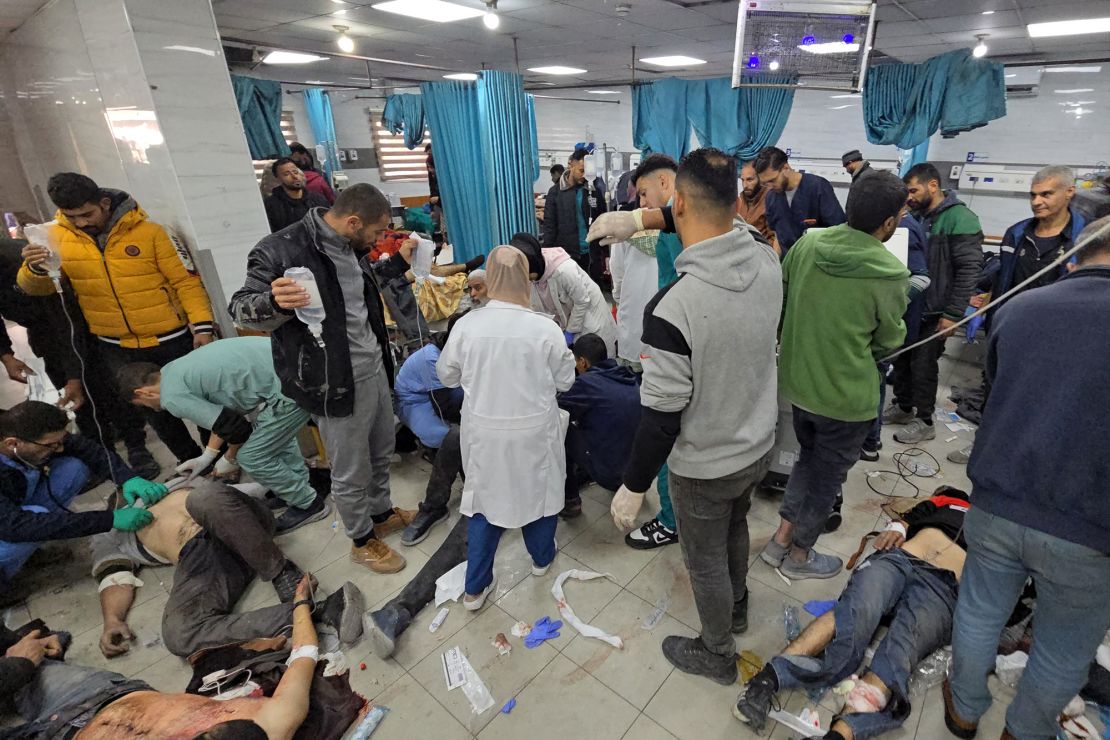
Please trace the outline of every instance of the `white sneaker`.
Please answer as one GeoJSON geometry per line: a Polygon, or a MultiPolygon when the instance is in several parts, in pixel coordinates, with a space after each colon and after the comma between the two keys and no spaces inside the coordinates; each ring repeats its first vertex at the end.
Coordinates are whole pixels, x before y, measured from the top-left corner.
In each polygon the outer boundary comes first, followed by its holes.
{"type": "Polygon", "coordinates": [[[548,572],[550,568],[550,563],[547,565],[542,567],[537,565],[533,562],[531,570],[532,574],[537,577],[541,577],[545,576],[548,572]]]}
{"type": "Polygon", "coordinates": [[[474,600],[469,600],[469,595],[464,594],[462,601],[463,607],[469,611],[479,611],[485,604],[488,596],[492,593],[496,586],[496,575],[490,583],[474,600]]]}

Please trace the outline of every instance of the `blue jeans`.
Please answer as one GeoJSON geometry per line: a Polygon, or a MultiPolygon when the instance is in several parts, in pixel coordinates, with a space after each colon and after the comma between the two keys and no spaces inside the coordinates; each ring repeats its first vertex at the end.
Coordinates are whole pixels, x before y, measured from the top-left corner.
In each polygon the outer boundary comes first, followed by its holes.
{"type": "Polygon", "coordinates": [[[49,659],[43,661],[30,682],[18,690],[13,697],[16,709],[27,724],[9,731],[14,738],[69,737],[66,733],[86,725],[104,705],[129,693],[150,690],[150,686],[144,682],[101,669],[65,663],[49,659]]]}
{"type": "MultiPolygon", "coordinates": [[[[62,511],[81,492],[89,478],[89,468],[77,458],[61,456],[50,459],[48,476],[38,469],[26,473],[28,493],[21,508],[27,511],[46,513],[62,511]]],[[[0,541],[0,583],[10,581],[42,543],[38,542],[14,542],[0,541]]]]}
{"type": "Polygon", "coordinates": [[[881,620],[890,616],[889,627],[870,664],[870,669],[892,692],[891,699],[882,712],[844,714],[839,718],[849,725],[855,738],[863,740],[901,726],[910,712],[907,686],[910,675],[918,661],[949,642],[957,594],[957,583],[952,572],[937,569],[899,549],[874,553],[858,566],[834,608],[835,635],[820,659],[807,656],[775,656],[770,662],[781,689],[831,687],[858,670],[881,620]]]}
{"type": "MultiPolygon", "coordinates": [[[[465,590],[467,594],[476,595],[492,583],[494,559],[504,528],[492,524],[479,512],[471,516],[468,528],[467,563],[465,590]]],[[[558,520],[557,515],[543,517],[524,526],[522,532],[526,548],[536,566],[545,567],[553,561],[556,554],[555,533],[558,520]]]]}
{"type": "Polygon", "coordinates": [[[972,506],[964,521],[968,551],[955,619],[951,686],[955,709],[964,720],[977,721],[991,705],[992,697],[987,686],[987,676],[994,668],[999,637],[1028,578],[1032,577],[1037,590],[1033,648],[1006,716],[1006,727],[1019,740],[1054,738],[1058,729],[1056,718],[1067,703],[1087,681],[1089,664],[1110,624],[1110,555],[1039,532],[972,506]]]}
{"type": "Polygon", "coordinates": [[[871,421],[854,422],[842,421],[809,412],[794,405],[793,410],[793,425],[800,449],[799,456],[790,476],[780,509],[780,517],[794,525],[792,539],[795,546],[804,549],[812,548],[822,533],[849,471],[859,459],[861,446],[872,425],[871,421]]]}

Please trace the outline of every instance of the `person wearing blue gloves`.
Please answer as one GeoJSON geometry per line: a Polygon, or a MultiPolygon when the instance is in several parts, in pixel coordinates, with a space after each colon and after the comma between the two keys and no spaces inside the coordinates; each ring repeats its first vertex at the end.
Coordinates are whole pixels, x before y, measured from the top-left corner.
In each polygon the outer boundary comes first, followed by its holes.
{"type": "Polygon", "coordinates": [[[151,523],[154,517],[143,508],[133,507],[137,500],[148,506],[160,500],[168,492],[164,485],[141,478],[115,453],[84,437],[67,434],[68,415],[56,406],[37,401],[25,401],[0,415],[0,593],[10,594],[11,581],[42,542],[51,540],[77,538],[113,530],[136,531],[151,523]],[[93,481],[108,479],[121,486],[126,506],[117,510],[71,511],[68,506],[93,481]]]}

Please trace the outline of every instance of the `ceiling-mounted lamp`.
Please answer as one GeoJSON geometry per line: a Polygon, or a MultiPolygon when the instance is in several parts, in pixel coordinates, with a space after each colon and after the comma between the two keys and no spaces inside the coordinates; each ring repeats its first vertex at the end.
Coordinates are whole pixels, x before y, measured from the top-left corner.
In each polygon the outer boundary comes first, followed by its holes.
{"type": "Polygon", "coordinates": [[[353,53],[355,49],[355,45],[354,41],[347,33],[349,27],[342,25],[334,25],[333,28],[340,34],[336,41],[338,48],[345,53],[353,53]]]}
{"type": "Polygon", "coordinates": [[[486,28],[490,30],[496,30],[500,24],[500,19],[496,12],[497,8],[497,0],[486,0],[487,11],[483,17],[483,22],[486,28]]]}
{"type": "Polygon", "coordinates": [[[989,36],[989,34],[976,34],[976,36],[978,43],[973,49],[972,53],[975,58],[981,58],[986,56],[989,50],[987,46],[983,40],[989,36]]]}

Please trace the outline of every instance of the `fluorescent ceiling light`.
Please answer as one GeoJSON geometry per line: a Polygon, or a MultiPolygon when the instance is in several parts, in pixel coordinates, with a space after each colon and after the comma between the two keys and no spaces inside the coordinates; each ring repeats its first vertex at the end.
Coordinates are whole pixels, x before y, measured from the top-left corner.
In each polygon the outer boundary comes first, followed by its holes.
{"type": "Polygon", "coordinates": [[[184,45],[173,45],[164,47],[165,50],[170,50],[188,52],[200,54],[213,57],[216,55],[216,51],[211,49],[207,49],[199,47],[184,45]]]}
{"type": "Polygon", "coordinates": [[[262,61],[265,64],[302,64],[326,60],[326,57],[309,54],[285,51],[272,51],[265,56],[262,61]]]}
{"type": "Polygon", "coordinates": [[[446,79],[456,80],[473,81],[478,79],[478,75],[475,73],[453,73],[444,75],[442,76],[446,79]]]}
{"type": "Polygon", "coordinates": [[[858,51],[861,46],[857,43],[846,43],[842,41],[831,42],[807,44],[798,45],[797,48],[809,53],[820,54],[853,53],[858,51]]]}
{"type": "Polygon", "coordinates": [[[672,55],[668,56],[641,58],[639,62],[667,67],[681,67],[705,64],[706,60],[683,55],[672,55]]]}
{"type": "Polygon", "coordinates": [[[845,94],[831,95],[830,97],[834,99],[858,99],[862,97],[861,94],[855,93],[857,94],[845,94]]]}
{"type": "Polygon", "coordinates": [[[831,110],[839,110],[854,107],[851,103],[847,105],[833,106],[832,106],[827,107],[831,110]]]}
{"type": "Polygon", "coordinates": [[[528,68],[528,71],[541,74],[558,75],[565,75],[582,74],[587,72],[587,70],[568,66],[552,65],[532,68],[528,68]]]}
{"type": "Polygon", "coordinates": [[[621,94],[620,91],[614,90],[587,90],[586,92],[590,94],[601,95],[617,95],[621,94]]]}
{"type": "Polygon", "coordinates": [[[993,10],[985,10],[987,11],[982,11],[981,15],[991,15],[995,13],[995,11],[993,10]]]}
{"type": "Polygon", "coordinates": [[[1101,70],[1101,66],[1049,66],[1044,68],[1043,72],[1054,73],[1099,73],[1101,70]]]}
{"type": "Polygon", "coordinates": [[[1110,32],[1110,17],[1101,18],[1081,19],[1027,24],[1028,35],[1033,38],[1101,33],[1110,32]]]}
{"type": "Polygon", "coordinates": [[[485,14],[485,10],[471,8],[442,0],[390,0],[386,2],[375,3],[371,7],[378,10],[434,22],[452,22],[481,16],[485,14]]]}
{"type": "Polygon", "coordinates": [[[1090,92],[1095,91],[1091,88],[1075,88],[1073,89],[1058,89],[1054,90],[1055,93],[1060,94],[1070,94],[1090,92]]]}

